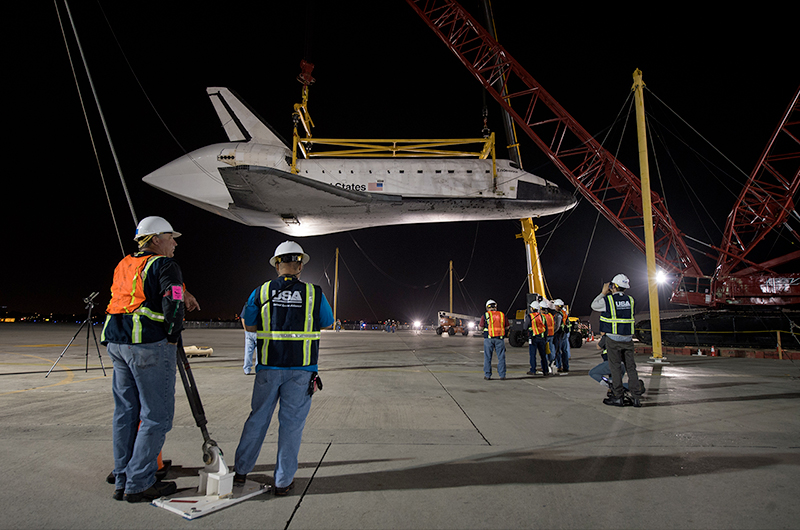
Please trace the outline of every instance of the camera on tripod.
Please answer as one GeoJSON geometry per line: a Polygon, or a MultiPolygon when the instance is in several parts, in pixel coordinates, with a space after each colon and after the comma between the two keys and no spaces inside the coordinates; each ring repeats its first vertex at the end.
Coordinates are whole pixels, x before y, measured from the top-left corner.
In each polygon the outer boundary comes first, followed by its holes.
{"type": "Polygon", "coordinates": [[[92,304],[93,306],[93,300],[98,296],[99,292],[93,292],[87,297],[83,299],[83,302],[87,304],[92,304]]]}
{"type": "Polygon", "coordinates": [[[98,356],[104,377],[106,374],[105,369],[100,351],[98,342],[94,328],[92,324],[92,310],[94,306],[94,299],[98,296],[99,292],[93,292],[82,300],[86,305],[85,307],[88,311],[87,317],[82,323],[78,330],[61,353],[45,376],[47,378],[70,346],[75,340],[80,332],[88,323],[86,339],[86,370],[88,373],[89,335],[91,331],[97,350],[98,356]]]}

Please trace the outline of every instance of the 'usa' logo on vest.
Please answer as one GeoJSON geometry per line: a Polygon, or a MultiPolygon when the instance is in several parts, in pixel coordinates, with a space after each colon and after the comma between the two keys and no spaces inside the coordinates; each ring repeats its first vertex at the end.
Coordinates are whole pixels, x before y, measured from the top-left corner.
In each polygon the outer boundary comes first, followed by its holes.
{"type": "Polygon", "coordinates": [[[299,291],[280,291],[282,292],[273,291],[272,296],[272,302],[302,302],[302,297],[299,291]]]}
{"type": "Polygon", "coordinates": [[[623,301],[615,301],[615,307],[618,309],[630,309],[631,305],[629,300],[625,300],[623,301]]]}

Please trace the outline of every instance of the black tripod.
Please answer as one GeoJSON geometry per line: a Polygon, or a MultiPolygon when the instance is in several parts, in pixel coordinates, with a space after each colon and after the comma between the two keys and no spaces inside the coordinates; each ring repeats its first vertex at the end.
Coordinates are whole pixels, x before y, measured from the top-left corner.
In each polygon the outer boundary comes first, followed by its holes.
{"type": "Polygon", "coordinates": [[[80,332],[88,322],[89,326],[87,329],[86,358],[86,364],[85,371],[88,372],[89,337],[89,331],[91,331],[97,350],[104,377],[106,374],[99,348],[99,345],[92,322],[92,310],[94,306],[93,299],[100,293],[94,292],[83,300],[87,305],[88,313],[87,317],[83,322],[78,330],[56,360],[51,368],[45,376],[46,379],[48,377],[64,354],[77,337],[80,332]]]}

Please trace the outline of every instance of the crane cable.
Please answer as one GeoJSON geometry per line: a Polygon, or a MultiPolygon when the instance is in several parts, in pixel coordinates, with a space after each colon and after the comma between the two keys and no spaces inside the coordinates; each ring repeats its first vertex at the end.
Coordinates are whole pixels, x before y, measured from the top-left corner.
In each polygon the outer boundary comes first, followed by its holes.
{"type": "Polygon", "coordinates": [[[67,0],[64,1],[65,5],[70,22],[85,70],[105,133],[107,138],[108,143],[119,174],[121,183],[132,215],[134,224],[138,226],[138,220],[127,187],[116,151],[102,110],[96,90],[77,31],[67,0]]]}
{"type": "MultiPolygon", "coordinates": [[[[56,0],[54,0],[54,6],[56,10],[59,23],[74,80],[75,82],[81,107],[87,127],[92,148],[97,164],[101,180],[108,204],[115,230],[123,257],[126,255],[119,228],[111,201],[110,196],[100,161],[99,156],[89,120],[77,75],[64,28],[63,21],[56,0]]],[[[72,26],[77,41],[77,33],[73,22],[72,26]]],[[[69,8],[65,0],[65,4],[69,15],[69,8]]],[[[71,13],[70,15],[70,21],[72,21],[71,13]]]]}

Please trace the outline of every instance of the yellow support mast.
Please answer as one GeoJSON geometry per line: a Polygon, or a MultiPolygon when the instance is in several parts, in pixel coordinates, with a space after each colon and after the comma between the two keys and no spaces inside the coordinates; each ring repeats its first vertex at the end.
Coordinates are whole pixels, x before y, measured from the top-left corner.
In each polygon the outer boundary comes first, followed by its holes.
{"type": "Polygon", "coordinates": [[[528,272],[529,294],[537,293],[544,297],[546,294],[543,273],[539,258],[538,249],[535,233],[538,228],[533,222],[533,218],[524,218],[520,220],[523,232],[515,237],[522,238],[525,244],[528,272]]]}
{"type": "Polygon", "coordinates": [[[449,265],[449,275],[450,283],[449,288],[450,292],[449,307],[449,312],[453,314],[453,262],[454,261],[450,260],[449,265]]]}
{"type": "Polygon", "coordinates": [[[654,232],[652,216],[651,191],[650,184],[643,93],[642,71],[637,68],[633,75],[634,82],[633,87],[635,99],[637,129],[643,208],[643,218],[649,295],[653,353],[652,359],[656,362],[662,362],[663,357],[662,350],[658,290],[654,243],[654,232]]]}

